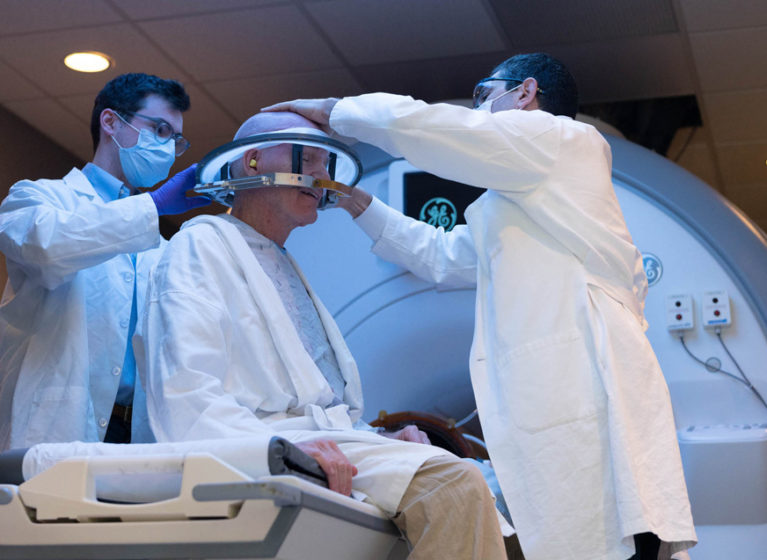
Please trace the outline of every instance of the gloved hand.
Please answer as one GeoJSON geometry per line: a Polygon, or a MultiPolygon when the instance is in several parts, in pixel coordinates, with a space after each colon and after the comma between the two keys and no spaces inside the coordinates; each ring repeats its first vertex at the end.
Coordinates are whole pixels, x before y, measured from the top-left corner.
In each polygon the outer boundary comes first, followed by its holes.
{"type": "Polygon", "coordinates": [[[193,208],[210,204],[211,200],[206,197],[186,197],[186,192],[196,185],[195,175],[197,163],[178,173],[172,177],[156,190],[148,192],[157,207],[158,215],[179,214],[187,211],[193,208]]]}

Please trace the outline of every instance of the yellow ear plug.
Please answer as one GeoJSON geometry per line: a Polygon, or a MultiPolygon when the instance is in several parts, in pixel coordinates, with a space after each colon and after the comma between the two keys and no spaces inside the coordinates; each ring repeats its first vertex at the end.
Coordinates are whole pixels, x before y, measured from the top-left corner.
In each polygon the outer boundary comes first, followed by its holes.
{"type": "Polygon", "coordinates": [[[249,163],[249,166],[254,169],[257,169],[257,162],[255,158],[252,158],[249,163]]]}

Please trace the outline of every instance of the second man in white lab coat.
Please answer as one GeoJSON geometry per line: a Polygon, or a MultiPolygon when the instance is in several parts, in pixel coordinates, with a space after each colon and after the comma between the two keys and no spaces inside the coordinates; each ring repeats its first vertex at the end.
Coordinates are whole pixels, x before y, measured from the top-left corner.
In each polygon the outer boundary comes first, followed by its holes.
{"type": "Polygon", "coordinates": [[[406,217],[358,190],[347,209],[374,242],[373,252],[432,282],[477,287],[475,331],[470,360],[471,377],[486,443],[527,560],[656,560],[693,546],[695,538],[667,386],[645,334],[643,310],[647,284],[640,255],[633,244],[612,187],[610,146],[593,127],[573,120],[578,106],[574,80],[562,64],[543,53],[515,56],[500,65],[475,88],[475,110],[447,104],[430,105],[407,97],[380,93],[342,99],[299,100],[279,104],[266,110],[294,110],[342,135],[373,144],[423,170],[448,179],[489,189],[465,211],[467,224],[447,232],[406,217]]]}
{"type": "Polygon", "coordinates": [[[160,234],[159,215],[180,213],[208,201],[185,197],[185,191],[194,185],[194,168],[181,172],[151,193],[139,193],[138,188],[151,187],[166,178],[175,159],[190,145],[182,135],[184,113],[189,107],[190,101],[181,83],[138,72],[119,76],[107,83],[95,99],[90,122],[95,157],[81,169],[74,168],[62,179],[21,180],[13,186],[0,207],[0,251],[5,255],[9,277],[0,306],[0,450],[10,447],[21,448],[44,442],[105,441],[118,443],[154,441],[148,426],[142,387],[135,383],[134,354],[129,343],[137,317],[141,315],[149,272],[159,256],[164,240],[160,234]]]}

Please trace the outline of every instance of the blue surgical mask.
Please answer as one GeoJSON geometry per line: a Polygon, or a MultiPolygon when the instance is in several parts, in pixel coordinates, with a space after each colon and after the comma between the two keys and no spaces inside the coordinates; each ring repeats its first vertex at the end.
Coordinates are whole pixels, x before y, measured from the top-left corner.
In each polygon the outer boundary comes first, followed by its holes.
{"type": "Polygon", "coordinates": [[[113,141],[119,146],[119,156],[123,172],[127,181],[133,186],[147,188],[153,186],[167,177],[175,159],[175,143],[171,142],[160,143],[152,132],[146,129],[138,129],[130,124],[126,123],[140,133],[136,145],[129,148],[122,147],[112,135],[113,141]]]}

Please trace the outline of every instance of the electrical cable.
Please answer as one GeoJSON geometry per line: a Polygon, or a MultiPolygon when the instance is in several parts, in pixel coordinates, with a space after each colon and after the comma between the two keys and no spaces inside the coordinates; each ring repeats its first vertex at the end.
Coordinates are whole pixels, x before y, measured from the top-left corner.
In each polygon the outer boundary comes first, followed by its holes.
{"type": "Polygon", "coordinates": [[[742,377],[723,370],[720,366],[715,368],[708,363],[695,356],[688,348],[684,340],[684,336],[680,334],[679,337],[681,343],[684,349],[691,358],[705,367],[713,373],[720,373],[728,376],[743,384],[751,390],[765,407],[767,407],[767,403],[756,389],[750,382],[725,346],[722,340],[718,328],[717,333],[724,348],[730,358],[736,366],[742,377]]]}
{"type": "Polygon", "coordinates": [[[746,384],[757,397],[765,407],[767,407],[767,403],[760,393],[753,385],[745,373],[741,368],[738,363],[725,344],[723,339],[721,335],[721,329],[715,329],[715,333],[721,344],[728,356],[736,367],[738,371],[744,380],[746,384]]]}
{"type": "Polygon", "coordinates": [[[456,428],[461,426],[465,424],[474,418],[478,413],[478,409],[473,409],[475,410],[461,420],[455,423],[456,428]]]}
{"type": "Polygon", "coordinates": [[[479,438],[475,436],[468,434],[463,433],[462,436],[466,440],[474,443],[486,450],[487,446],[485,442],[479,438]]]}
{"type": "Polygon", "coordinates": [[[712,367],[709,363],[702,360],[693,355],[686,345],[684,339],[683,335],[680,335],[679,338],[683,347],[689,356],[694,360],[704,366],[708,370],[714,373],[721,373],[725,375],[729,376],[738,381],[742,383],[747,385],[745,381],[738,376],[721,369],[721,367],[712,367]]]}

